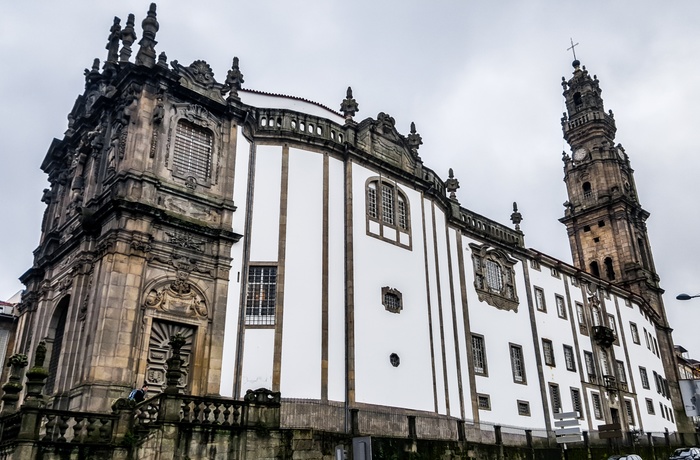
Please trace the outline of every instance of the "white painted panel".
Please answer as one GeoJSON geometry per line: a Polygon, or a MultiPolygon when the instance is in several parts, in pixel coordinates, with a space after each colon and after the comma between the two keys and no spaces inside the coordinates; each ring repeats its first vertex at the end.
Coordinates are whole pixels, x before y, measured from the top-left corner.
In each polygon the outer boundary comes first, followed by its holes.
{"type": "MultiPolygon", "coordinates": [[[[224,396],[232,396],[234,381],[234,372],[236,364],[236,353],[240,307],[240,297],[243,250],[245,243],[245,236],[232,246],[231,253],[232,260],[229,275],[224,338],[223,343],[220,394],[224,396]]],[[[248,170],[250,150],[250,143],[242,134],[242,128],[237,127],[237,136],[236,155],[234,169],[235,175],[234,179],[233,200],[237,208],[233,216],[233,231],[241,235],[245,235],[245,222],[248,181],[248,170]]]]}
{"type": "Polygon", "coordinates": [[[328,360],[328,399],[335,401],[345,401],[345,349],[346,345],[345,324],[345,222],[344,167],[343,162],[330,158],[329,163],[329,264],[328,335],[329,339],[328,360]]]}
{"type": "Polygon", "coordinates": [[[289,159],[288,204],[286,246],[284,298],[284,315],[281,378],[280,391],[286,398],[299,398],[320,399],[321,395],[322,274],[323,158],[321,154],[290,148],[289,159]]]}
{"type": "Polygon", "coordinates": [[[354,272],[355,356],[356,398],[358,402],[434,411],[429,333],[427,315],[425,276],[419,193],[399,184],[407,196],[413,233],[413,251],[366,234],[365,182],[368,178],[377,174],[359,166],[353,165],[354,272]],[[403,296],[403,310],[398,314],[387,311],[382,304],[381,287],[391,287],[399,290],[403,296]],[[388,356],[395,352],[401,360],[399,367],[392,367],[388,356]]]}
{"type": "Polygon", "coordinates": [[[278,255],[279,213],[280,207],[281,172],[281,160],[282,146],[257,146],[256,157],[254,192],[252,217],[250,261],[277,261],[278,255]]]}
{"type": "Polygon", "coordinates": [[[241,398],[245,395],[246,390],[251,389],[265,388],[272,389],[272,377],[274,342],[274,329],[249,329],[245,330],[245,338],[241,387],[241,398]]]}

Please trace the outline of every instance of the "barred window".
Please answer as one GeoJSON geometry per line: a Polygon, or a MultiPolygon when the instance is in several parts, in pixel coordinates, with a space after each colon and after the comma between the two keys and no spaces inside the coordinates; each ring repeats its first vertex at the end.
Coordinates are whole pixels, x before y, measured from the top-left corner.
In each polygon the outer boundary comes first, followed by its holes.
{"type": "Polygon", "coordinates": [[[485,266],[487,286],[491,289],[500,292],[503,288],[503,283],[501,266],[493,260],[486,260],[485,266]]]}
{"type": "Polygon", "coordinates": [[[589,382],[593,383],[596,377],[596,373],[593,355],[591,352],[585,351],[584,354],[584,359],[587,373],[589,378],[589,382]]]}
{"type": "Polygon", "coordinates": [[[561,398],[558,384],[550,383],[549,386],[549,390],[552,408],[553,413],[559,413],[562,409],[561,398]]]}
{"type": "Polygon", "coordinates": [[[563,347],[564,351],[565,363],[567,370],[576,372],[576,366],[573,349],[571,346],[565,345],[563,347]]]}
{"type": "Polygon", "coordinates": [[[526,384],[526,378],[525,371],[522,348],[520,345],[510,344],[510,354],[512,370],[514,382],[519,383],[526,384]]]}
{"type": "Polygon", "coordinates": [[[643,388],[646,389],[650,389],[649,381],[647,372],[646,368],[640,366],[639,368],[641,383],[643,388]]]}
{"type": "Polygon", "coordinates": [[[186,120],[180,120],[177,124],[174,147],[173,162],[174,170],[176,174],[187,177],[193,177],[199,181],[206,182],[210,179],[211,173],[211,163],[213,139],[212,133],[207,129],[198,126],[186,120]]]}
{"type": "Polygon", "coordinates": [[[546,339],[542,339],[542,348],[544,359],[545,365],[555,367],[555,361],[553,347],[551,340],[546,339]]]}
{"type": "Polygon", "coordinates": [[[583,418],[583,413],[581,401],[580,390],[574,387],[570,388],[571,394],[572,406],[574,411],[578,412],[578,418],[583,418]]]}
{"type": "Polygon", "coordinates": [[[396,289],[386,286],[382,288],[381,292],[382,298],[382,303],[386,310],[392,313],[400,313],[403,307],[402,298],[402,293],[396,289]]]}
{"type": "Polygon", "coordinates": [[[403,246],[410,246],[410,235],[407,240],[406,234],[410,232],[409,204],[406,196],[397,185],[382,179],[370,179],[366,185],[366,211],[368,222],[368,230],[369,234],[385,239],[390,239],[403,246]],[[384,226],[394,228],[399,231],[395,233],[381,228],[384,226]],[[369,220],[380,224],[379,228],[369,226],[369,220]]]}
{"type": "Polygon", "coordinates": [[[634,322],[630,322],[630,328],[632,339],[635,344],[640,344],[640,338],[637,326],[634,322]]]}
{"type": "Polygon", "coordinates": [[[619,382],[623,383],[627,383],[627,381],[624,363],[623,361],[618,360],[616,361],[618,377],[619,382]]]}
{"type": "Polygon", "coordinates": [[[491,410],[490,400],[490,396],[485,394],[477,394],[478,408],[481,410],[491,410]]]}
{"type": "Polygon", "coordinates": [[[594,416],[597,419],[603,419],[602,404],[600,396],[598,393],[591,393],[592,403],[593,408],[594,416]]]}
{"type": "Polygon", "coordinates": [[[556,295],[555,298],[558,316],[563,319],[566,319],[567,317],[564,298],[560,295],[556,295]]]}
{"type": "Polygon", "coordinates": [[[378,218],[379,214],[378,215],[377,200],[376,182],[368,184],[367,193],[367,210],[369,217],[374,218],[378,218]]]}
{"type": "Polygon", "coordinates": [[[518,400],[517,403],[518,411],[518,415],[525,416],[529,416],[531,415],[530,410],[530,406],[528,401],[524,401],[518,400]]]}
{"type": "Polygon", "coordinates": [[[394,225],[394,200],[393,187],[386,184],[382,184],[381,191],[381,203],[382,219],[386,224],[390,225],[394,225]]]}
{"type": "Polygon", "coordinates": [[[655,410],[653,402],[653,400],[649,398],[645,398],[648,414],[654,415],[655,414],[655,410]]]}
{"type": "Polygon", "coordinates": [[[635,420],[632,403],[629,399],[625,399],[625,407],[628,419],[628,425],[635,425],[635,420]]]}
{"type": "Polygon", "coordinates": [[[246,316],[245,320],[247,325],[275,325],[275,319],[276,293],[277,271],[277,267],[271,266],[250,266],[248,273],[248,281],[246,303],[246,316]]]}
{"type": "Polygon", "coordinates": [[[584,314],[584,308],[582,304],[577,302],[576,305],[577,318],[579,326],[579,330],[581,334],[585,334],[586,335],[588,334],[588,330],[584,314]]]}
{"type": "Polygon", "coordinates": [[[546,307],[544,293],[543,289],[539,288],[540,287],[535,287],[534,290],[535,298],[535,302],[537,310],[544,312],[546,312],[546,307]]]}
{"type": "Polygon", "coordinates": [[[475,374],[483,375],[487,375],[487,366],[485,348],[485,342],[483,337],[478,335],[472,335],[472,343],[474,366],[474,370],[475,374]]]}

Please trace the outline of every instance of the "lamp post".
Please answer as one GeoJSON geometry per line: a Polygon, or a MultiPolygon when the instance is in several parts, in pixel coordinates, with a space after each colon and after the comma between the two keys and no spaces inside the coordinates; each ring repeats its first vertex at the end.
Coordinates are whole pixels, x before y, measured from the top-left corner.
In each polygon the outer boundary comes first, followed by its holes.
{"type": "Polygon", "coordinates": [[[693,298],[695,298],[700,297],[700,294],[694,295],[690,295],[683,293],[682,293],[676,296],[677,301],[678,300],[683,300],[681,301],[689,300],[693,298]]]}

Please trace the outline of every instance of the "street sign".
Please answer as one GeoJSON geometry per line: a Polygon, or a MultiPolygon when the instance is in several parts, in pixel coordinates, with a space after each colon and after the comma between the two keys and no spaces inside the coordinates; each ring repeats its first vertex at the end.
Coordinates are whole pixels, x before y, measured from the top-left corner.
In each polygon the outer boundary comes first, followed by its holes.
{"type": "Polygon", "coordinates": [[[555,413],[554,416],[555,420],[554,424],[555,428],[556,442],[559,444],[564,444],[564,448],[566,448],[566,443],[576,442],[580,442],[583,440],[581,435],[580,426],[578,418],[578,412],[567,412],[565,413],[555,413]]]}
{"type": "Polygon", "coordinates": [[[558,420],[554,422],[554,426],[558,428],[563,428],[575,426],[579,426],[579,422],[577,418],[573,420],[558,420]]]}
{"type": "Polygon", "coordinates": [[[607,439],[622,438],[623,436],[620,423],[614,423],[610,424],[598,425],[599,437],[601,439],[607,439]]]}
{"type": "Polygon", "coordinates": [[[583,438],[581,434],[576,435],[557,436],[555,441],[559,444],[562,444],[576,442],[582,442],[583,438]]]}
{"type": "Polygon", "coordinates": [[[552,416],[557,420],[570,419],[578,419],[578,412],[574,411],[572,412],[562,412],[556,413],[552,416]]]}

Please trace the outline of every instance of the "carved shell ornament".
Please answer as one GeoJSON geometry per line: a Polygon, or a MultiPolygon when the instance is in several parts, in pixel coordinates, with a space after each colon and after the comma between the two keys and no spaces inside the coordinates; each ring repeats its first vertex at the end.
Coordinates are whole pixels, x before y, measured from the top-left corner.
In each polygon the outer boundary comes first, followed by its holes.
{"type": "Polygon", "coordinates": [[[188,67],[194,79],[205,86],[210,86],[214,81],[214,75],[212,70],[208,63],[202,60],[196,60],[188,67]]]}
{"type": "Polygon", "coordinates": [[[208,317],[208,310],[203,296],[187,281],[182,276],[178,276],[178,278],[166,286],[159,289],[153,288],[146,296],[143,304],[147,307],[184,316],[195,317],[208,317]]]}

